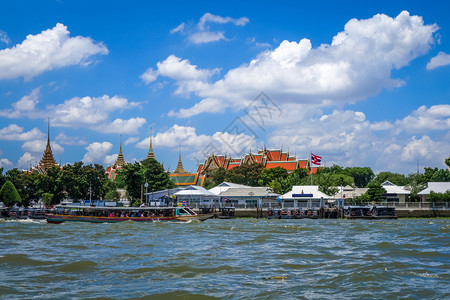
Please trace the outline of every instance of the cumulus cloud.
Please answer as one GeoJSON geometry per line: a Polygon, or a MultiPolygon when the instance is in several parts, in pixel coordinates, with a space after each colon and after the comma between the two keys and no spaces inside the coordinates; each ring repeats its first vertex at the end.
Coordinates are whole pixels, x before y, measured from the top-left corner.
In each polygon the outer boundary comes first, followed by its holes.
{"type": "Polygon", "coordinates": [[[40,115],[36,110],[36,105],[39,101],[40,86],[32,90],[30,94],[24,96],[18,101],[12,104],[13,109],[6,109],[0,110],[0,116],[8,118],[19,118],[24,116],[29,117],[36,117],[40,115]]]}
{"type": "Polygon", "coordinates": [[[103,164],[108,164],[111,160],[111,156],[107,156],[112,149],[113,145],[109,142],[95,142],[90,144],[85,148],[87,151],[82,160],[84,164],[90,164],[94,163],[103,164]]]}
{"type": "Polygon", "coordinates": [[[174,55],[170,55],[166,60],[157,63],[157,70],[153,70],[152,68],[147,69],[147,71],[140,76],[147,84],[156,80],[159,75],[171,78],[177,81],[178,89],[174,92],[178,94],[195,90],[202,85],[206,85],[207,80],[220,71],[216,68],[211,70],[198,68],[196,65],[192,65],[189,60],[185,59],[184,60],[174,55]]]}
{"type": "MultiPolygon", "coordinates": [[[[309,40],[304,38],[299,41],[283,41],[276,49],[263,51],[249,63],[228,71],[221,79],[213,83],[202,81],[190,81],[189,85],[184,85],[184,91],[194,92],[200,99],[221,99],[222,108],[231,107],[239,108],[262,91],[283,102],[294,103],[312,103],[330,107],[358,101],[377,94],[383,89],[399,88],[405,84],[401,79],[391,78],[392,69],[399,69],[407,65],[418,56],[426,54],[434,42],[433,34],[438,30],[437,25],[425,25],[422,18],[418,16],[412,16],[404,10],[395,19],[381,13],[365,20],[352,19],[345,25],[344,30],[333,37],[331,44],[324,44],[314,48],[309,40]]],[[[197,113],[208,112],[208,107],[215,112],[220,110],[212,107],[208,101],[196,103],[197,113]]],[[[162,75],[178,80],[172,73],[162,75]]],[[[193,114],[183,114],[189,117],[193,114]]]]}
{"type": "Polygon", "coordinates": [[[422,132],[432,130],[439,130],[450,131],[450,105],[446,104],[442,105],[435,105],[428,108],[424,105],[420,107],[416,110],[410,115],[401,120],[396,121],[395,123],[397,130],[404,130],[410,132],[422,132]]]}
{"type": "MultiPolygon", "coordinates": [[[[188,156],[191,158],[201,160],[207,155],[213,152],[217,154],[224,153],[231,153],[235,155],[240,155],[244,151],[255,145],[255,138],[243,133],[217,132],[212,135],[197,134],[195,127],[186,126],[182,126],[175,124],[166,131],[157,133],[153,138],[153,145],[159,147],[178,148],[179,146],[183,150],[194,151],[188,156]]],[[[147,138],[136,144],[137,148],[147,149],[149,144],[149,138],[147,138]]]]}
{"type": "Polygon", "coordinates": [[[86,145],[87,143],[87,142],[84,138],[75,136],[68,136],[63,133],[59,133],[58,136],[56,136],[55,140],[59,143],[65,145],[76,145],[74,146],[81,145],[86,145]]]}
{"type": "Polygon", "coordinates": [[[139,141],[139,137],[131,137],[127,139],[124,143],[124,145],[127,145],[137,143],[135,142],[139,141]]]}
{"type": "Polygon", "coordinates": [[[109,114],[115,111],[134,108],[139,106],[139,103],[134,102],[130,102],[125,98],[117,96],[112,97],[105,95],[101,97],[85,97],[81,98],[77,97],[67,100],[63,103],[58,105],[53,105],[48,107],[48,113],[51,117],[51,121],[54,126],[77,128],[84,127],[94,130],[107,133],[115,132],[120,133],[135,133],[146,121],[142,118],[130,118],[129,120],[117,119],[112,122],[109,121],[109,114]]]}
{"type": "MultiPolygon", "coordinates": [[[[39,153],[41,154],[45,151],[47,143],[47,140],[42,139],[40,140],[35,140],[27,141],[22,145],[22,149],[27,152],[35,153],[39,153]]],[[[64,152],[64,148],[58,144],[59,143],[53,141],[52,143],[51,141],[51,148],[53,153],[55,154],[59,154],[64,152]]]]}
{"type": "Polygon", "coordinates": [[[0,79],[10,79],[19,77],[23,77],[29,79],[50,70],[72,65],[86,65],[90,63],[89,58],[94,55],[99,54],[105,55],[108,54],[108,48],[101,43],[96,43],[90,38],[80,36],[70,37],[70,33],[65,25],[58,23],[54,28],[45,30],[36,35],[28,35],[22,43],[8,49],[0,50],[0,79]]]}
{"type": "Polygon", "coordinates": [[[433,57],[427,65],[426,68],[429,70],[435,69],[435,68],[448,65],[450,64],[450,55],[443,52],[439,52],[437,56],[433,57]]]}
{"type": "Polygon", "coordinates": [[[21,168],[26,169],[30,167],[32,164],[33,166],[36,165],[40,160],[41,159],[37,156],[34,156],[34,155],[28,152],[25,152],[19,159],[17,165],[21,168]]]}
{"type": "Polygon", "coordinates": [[[27,132],[24,132],[24,128],[19,126],[15,124],[11,124],[6,127],[1,129],[0,130],[0,140],[21,141],[28,141],[37,139],[41,139],[45,138],[45,134],[40,131],[39,129],[35,128],[27,132]]]}
{"type": "Polygon", "coordinates": [[[7,168],[12,166],[12,162],[5,158],[1,158],[0,161],[0,168],[7,168]]]}

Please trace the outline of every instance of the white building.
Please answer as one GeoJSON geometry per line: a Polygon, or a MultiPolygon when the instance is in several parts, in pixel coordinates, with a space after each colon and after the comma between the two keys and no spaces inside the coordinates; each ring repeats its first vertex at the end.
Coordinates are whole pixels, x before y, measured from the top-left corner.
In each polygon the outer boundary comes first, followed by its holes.
{"type": "Polygon", "coordinates": [[[428,196],[430,195],[431,191],[435,193],[445,193],[448,191],[450,191],[450,182],[431,182],[427,183],[427,188],[417,194],[421,197],[423,203],[424,202],[426,201],[428,196]]]}
{"type": "Polygon", "coordinates": [[[279,197],[283,201],[283,206],[290,207],[319,207],[322,200],[322,204],[331,198],[330,196],[320,191],[319,190],[319,186],[315,185],[311,185],[307,186],[293,186],[291,191],[279,197]]]}
{"type": "Polygon", "coordinates": [[[404,186],[398,186],[394,184],[389,181],[384,181],[381,185],[386,191],[386,193],[382,194],[382,197],[386,199],[387,202],[390,202],[405,203],[407,198],[410,194],[410,190],[406,190],[404,186]]]}

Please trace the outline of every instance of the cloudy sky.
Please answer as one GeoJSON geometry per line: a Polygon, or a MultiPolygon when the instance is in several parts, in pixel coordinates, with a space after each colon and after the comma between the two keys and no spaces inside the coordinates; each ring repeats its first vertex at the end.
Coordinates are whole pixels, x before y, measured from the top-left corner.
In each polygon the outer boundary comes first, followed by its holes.
{"type": "Polygon", "coordinates": [[[173,1],[167,4],[154,4],[149,1],[38,1],[2,0],[0,15],[0,166],[6,168],[27,168],[41,160],[47,137],[47,118],[51,123],[50,137],[55,159],[63,164],[79,161],[109,165],[115,161],[121,139],[125,160],[130,161],[145,159],[149,145],[149,134],[153,131],[153,145],[157,159],[171,170],[175,169],[180,149],[185,169],[192,170],[210,153],[236,156],[263,148],[282,148],[300,158],[307,158],[310,152],[322,156],[326,165],[369,166],[375,171],[390,171],[408,174],[426,166],[444,168],[444,159],[450,156],[450,6],[448,1],[377,1],[362,5],[360,1],[231,1],[225,3],[173,1]]]}

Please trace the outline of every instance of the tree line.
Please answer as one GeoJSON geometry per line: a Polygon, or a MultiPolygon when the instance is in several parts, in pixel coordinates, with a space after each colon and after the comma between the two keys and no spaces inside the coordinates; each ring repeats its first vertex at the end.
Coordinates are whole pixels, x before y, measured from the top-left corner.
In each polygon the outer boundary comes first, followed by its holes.
{"type": "Polygon", "coordinates": [[[82,161],[66,165],[62,167],[54,166],[46,170],[47,175],[24,172],[16,168],[10,169],[3,174],[4,169],[0,167],[0,201],[7,206],[11,206],[17,203],[24,206],[29,206],[32,201],[36,202],[41,199],[47,206],[59,203],[66,198],[75,201],[91,199],[98,200],[120,201],[120,195],[117,188],[126,188],[128,197],[135,206],[140,201],[141,193],[141,187],[146,181],[149,185],[149,192],[173,187],[173,183],[160,164],[155,159],[147,159],[140,162],[126,164],[123,169],[119,170],[115,181],[109,180],[104,167],[98,164],[91,165],[84,165],[82,161]]]}

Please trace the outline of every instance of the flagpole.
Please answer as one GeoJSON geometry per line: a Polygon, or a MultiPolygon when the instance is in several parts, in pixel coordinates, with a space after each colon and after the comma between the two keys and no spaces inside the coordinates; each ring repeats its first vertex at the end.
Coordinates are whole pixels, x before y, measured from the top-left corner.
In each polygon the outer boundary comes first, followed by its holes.
{"type": "Polygon", "coordinates": [[[312,152],[310,152],[309,162],[310,168],[311,185],[311,186],[313,185],[312,170],[311,157],[312,159],[312,152]]]}

